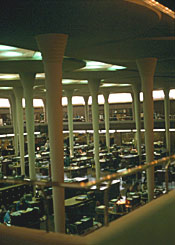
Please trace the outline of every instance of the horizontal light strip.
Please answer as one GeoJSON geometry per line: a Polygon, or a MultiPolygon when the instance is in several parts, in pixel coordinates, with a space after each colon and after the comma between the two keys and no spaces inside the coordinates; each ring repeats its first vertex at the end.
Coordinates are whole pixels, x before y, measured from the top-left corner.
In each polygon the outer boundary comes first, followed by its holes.
{"type": "MultiPolygon", "coordinates": [[[[2,134],[1,136],[0,134],[0,138],[14,137],[14,134],[2,134]]],[[[39,132],[34,132],[35,136],[36,135],[42,134],[39,132]]],[[[27,133],[22,134],[25,135],[27,135],[27,133]]]]}
{"type": "MultiPolygon", "coordinates": [[[[125,129],[127,130],[109,130],[109,133],[114,133],[116,132],[121,133],[125,133],[132,132],[134,133],[138,131],[136,129],[130,130],[125,129]]],[[[92,133],[92,135],[94,131],[92,130],[74,130],[73,133],[82,133],[80,134],[92,133]]],[[[14,134],[2,134],[1,136],[0,134],[0,138],[13,137],[14,137],[14,134]]],[[[165,132],[165,129],[153,129],[154,132],[165,132]]],[[[105,133],[106,133],[106,130],[99,130],[99,132],[100,134],[105,133]]],[[[168,131],[172,132],[175,132],[175,128],[172,128],[168,131]]],[[[63,134],[67,134],[69,133],[68,129],[67,131],[65,130],[64,129],[63,134]]],[[[36,132],[33,134],[37,135],[41,134],[40,132],[36,132]]],[[[145,129],[141,129],[141,132],[145,132],[145,129]]],[[[24,135],[27,135],[27,133],[24,133],[24,135]]]]}

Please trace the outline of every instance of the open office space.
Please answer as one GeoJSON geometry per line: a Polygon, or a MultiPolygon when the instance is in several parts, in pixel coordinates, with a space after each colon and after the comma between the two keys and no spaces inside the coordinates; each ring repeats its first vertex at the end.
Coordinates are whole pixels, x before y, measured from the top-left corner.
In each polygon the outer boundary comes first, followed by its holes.
{"type": "Polygon", "coordinates": [[[9,98],[13,125],[13,128],[3,127],[7,138],[9,129],[13,135],[12,146],[6,145],[1,158],[1,182],[2,186],[0,194],[1,208],[1,221],[0,232],[2,236],[2,244],[9,244],[12,240],[16,244],[22,243],[29,244],[117,244],[137,243],[141,244],[156,243],[163,244],[173,244],[174,208],[174,192],[168,190],[174,186],[174,123],[172,106],[174,98],[175,80],[175,12],[171,1],[165,6],[153,0],[69,1],[30,1],[3,3],[0,18],[0,98],[9,98]],[[109,102],[112,95],[118,97],[120,93],[132,93],[132,114],[125,109],[121,112],[118,107],[111,119],[109,102]],[[38,127],[37,132],[43,136],[41,142],[35,135],[36,131],[33,102],[34,98],[43,99],[45,127],[38,127]],[[163,94],[163,117],[161,123],[156,121],[160,116],[154,109],[153,90],[161,90],[163,94]],[[75,95],[84,98],[84,117],[74,120],[72,101],[75,95]],[[119,139],[119,133],[127,128],[135,135],[128,140],[119,139]],[[164,131],[164,141],[155,139],[155,129],[164,131]],[[42,231],[42,223],[46,223],[46,231],[50,228],[48,221],[53,224],[55,233],[42,231]],[[98,95],[104,98],[103,115],[99,112],[98,95]],[[85,130],[86,136],[84,140],[75,130],[75,126],[79,130],[85,130]],[[62,97],[67,97],[67,112],[63,110],[62,97]],[[67,138],[64,137],[64,120],[67,120],[67,138]],[[22,101],[23,97],[25,101],[25,109],[23,112],[22,101]],[[92,101],[90,111],[88,103],[90,97],[92,101]],[[143,101],[139,102],[142,91],[143,101]],[[99,134],[103,129],[104,137],[99,134]],[[164,225],[162,220],[168,220],[164,225]],[[122,117],[125,121],[119,122],[122,117]]]}

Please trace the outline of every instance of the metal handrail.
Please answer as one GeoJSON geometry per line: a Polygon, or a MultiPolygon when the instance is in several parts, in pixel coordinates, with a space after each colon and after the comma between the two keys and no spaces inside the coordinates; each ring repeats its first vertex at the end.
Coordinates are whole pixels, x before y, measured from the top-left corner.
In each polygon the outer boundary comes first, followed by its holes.
{"type": "MultiPolygon", "coordinates": [[[[0,179],[0,183],[22,184],[26,184],[35,186],[37,185],[41,186],[41,189],[45,197],[45,201],[46,201],[46,197],[44,191],[44,187],[49,187],[49,186],[65,188],[69,188],[88,189],[96,184],[97,188],[99,188],[102,183],[106,181],[107,183],[108,181],[107,187],[104,192],[104,202],[105,206],[104,215],[104,222],[105,226],[108,226],[109,222],[108,217],[108,191],[111,185],[112,181],[112,180],[117,179],[141,172],[147,170],[148,168],[156,166],[165,164],[165,178],[166,192],[168,192],[168,172],[170,164],[171,164],[173,160],[175,165],[175,155],[170,156],[162,158],[162,159],[152,161],[152,162],[129,169],[103,177],[99,180],[90,181],[86,183],[83,182],[78,184],[79,183],[66,183],[62,182],[62,183],[54,181],[39,181],[27,179],[21,180],[11,179],[7,179],[9,178],[5,177],[2,179],[0,179]]],[[[47,210],[45,207],[46,211],[46,217],[47,215],[46,224],[46,230],[48,233],[48,217],[47,210]]]]}
{"type": "Polygon", "coordinates": [[[85,182],[79,183],[70,183],[51,181],[47,181],[43,180],[41,181],[26,179],[22,180],[18,179],[10,179],[6,177],[5,177],[2,179],[0,179],[0,183],[22,184],[38,185],[41,186],[46,187],[50,186],[66,188],[77,188],[88,189],[93,186],[96,185],[98,186],[105,181],[112,181],[112,180],[131,175],[136,173],[141,172],[151,167],[153,167],[159,165],[165,164],[168,162],[167,168],[168,168],[172,160],[175,160],[175,155],[173,155],[168,157],[164,157],[161,159],[152,161],[152,162],[125,170],[100,178],[100,180],[88,181],[90,182],[84,183],[85,182]]]}

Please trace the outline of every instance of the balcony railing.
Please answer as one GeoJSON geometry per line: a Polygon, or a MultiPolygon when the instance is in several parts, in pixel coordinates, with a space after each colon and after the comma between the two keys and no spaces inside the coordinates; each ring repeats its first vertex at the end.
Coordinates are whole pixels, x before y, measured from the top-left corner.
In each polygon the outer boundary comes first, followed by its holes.
{"type": "Polygon", "coordinates": [[[28,185],[39,186],[41,190],[43,193],[45,205],[44,206],[46,207],[45,214],[47,215],[46,222],[46,231],[49,231],[48,220],[48,214],[46,204],[47,206],[47,197],[45,193],[44,192],[44,188],[47,187],[54,186],[64,188],[69,188],[89,190],[92,186],[96,186],[97,189],[99,189],[102,183],[106,182],[107,183],[106,187],[107,187],[104,191],[104,207],[105,205],[104,214],[104,226],[108,226],[109,222],[108,217],[108,192],[111,185],[112,181],[118,179],[144,171],[152,167],[154,167],[160,165],[164,165],[165,173],[165,185],[166,193],[169,191],[168,186],[168,175],[169,167],[174,164],[175,164],[175,155],[171,155],[173,156],[163,158],[158,160],[155,160],[149,163],[132,168],[103,177],[99,180],[95,181],[90,181],[86,183],[83,182],[79,184],[75,183],[62,183],[50,181],[32,181],[29,179],[20,180],[16,179],[10,179],[6,177],[2,179],[0,179],[0,183],[17,184],[23,184],[28,185]]]}

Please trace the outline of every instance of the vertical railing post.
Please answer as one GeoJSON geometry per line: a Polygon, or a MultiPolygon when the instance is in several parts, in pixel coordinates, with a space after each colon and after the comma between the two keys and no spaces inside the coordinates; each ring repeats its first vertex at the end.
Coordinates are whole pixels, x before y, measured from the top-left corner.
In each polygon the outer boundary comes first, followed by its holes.
{"type": "Polygon", "coordinates": [[[111,181],[109,181],[107,187],[104,192],[104,203],[105,207],[104,212],[104,225],[107,226],[109,225],[108,209],[109,205],[109,189],[111,185],[111,181]]]}

